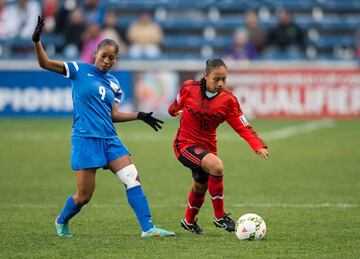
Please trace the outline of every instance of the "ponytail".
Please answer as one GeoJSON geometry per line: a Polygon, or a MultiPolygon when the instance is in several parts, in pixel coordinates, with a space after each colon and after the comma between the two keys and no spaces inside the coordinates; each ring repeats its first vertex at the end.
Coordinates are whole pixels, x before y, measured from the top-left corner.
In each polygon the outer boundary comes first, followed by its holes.
{"type": "Polygon", "coordinates": [[[200,92],[203,100],[204,99],[206,95],[205,91],[206,93],[206,81],[205,77],[202,77],[200,81],[200,92]]]}

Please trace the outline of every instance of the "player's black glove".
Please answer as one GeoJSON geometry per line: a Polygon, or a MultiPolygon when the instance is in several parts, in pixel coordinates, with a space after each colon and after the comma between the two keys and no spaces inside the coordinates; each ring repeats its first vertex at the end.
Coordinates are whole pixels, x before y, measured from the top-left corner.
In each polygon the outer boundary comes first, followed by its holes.
{"type": "Polygon", "coordinates": [[[157,131],[162,128],[160,124],[160,123],[163,124],[164,122],[152,116],[153,112],[145,113],[147,112],[138,112],[137,119],[139,119],[143,121],[149,125],[156,131],[157,131]]]}
{"type": "Polygon", "coordinates": [[[38,16],[38,21],[33,34],[32,37],[33,42],[38,42],[40,41],[40,37],[42,30],[44,26],[45,25],[44,20],[42,17],[38,16]]]}

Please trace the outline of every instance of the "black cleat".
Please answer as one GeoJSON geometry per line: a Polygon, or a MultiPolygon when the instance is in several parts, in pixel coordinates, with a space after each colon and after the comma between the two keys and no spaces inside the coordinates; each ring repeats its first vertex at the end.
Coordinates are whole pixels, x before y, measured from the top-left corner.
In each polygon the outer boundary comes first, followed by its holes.
{"type": "Polygon", "coordinates": [[[198,225],[197,224],[197,220],[192,224],[186,222],[185,218],[184,217],[181,221],[181,227],[186,230],[195,234],[198,234],[199,235],[203,233],[203,229],[198,225]]]}
{"type": "Polygon", "coordinates": [[[235,221],[229,217],[230,213],[229,214],[225,213],[223,217],[219,219],[214,218],[213,221],[216,227],[225,229],[226,231],[231,232],[235,231],[235,221]]]}

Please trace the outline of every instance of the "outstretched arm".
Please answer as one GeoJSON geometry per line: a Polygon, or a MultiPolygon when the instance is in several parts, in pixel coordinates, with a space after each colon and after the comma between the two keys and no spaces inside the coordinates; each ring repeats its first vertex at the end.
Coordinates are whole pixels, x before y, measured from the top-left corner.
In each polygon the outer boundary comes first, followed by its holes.
{"type": "Polygon", "coordinates": [[[113,123],[114,122],[123,122],[135,120],[141,120],[148,124],[150,126],[156,131],[157,131],[162,128],[161,124],[165,123],[164,122],[152,116],[153,112],[145,113],[147,112],[129,112],[127,113],[118,111],[118,104],[119,103],[115,102],[114,103],[111,115],[113,123]]]}
{"type": "Polygon", "coordinates": [[[49,59],[41,43],[40,38],[41,33],[44,26],[45,25],[44,20],[42,17],[38,16],[38,21],[33,34],[32,39],[34,43],[34,47],[39,65],[40,65],[40,67],[57,73],[65,75],[65,68],[63,62],[55,60],[49,59]]]}
{"type": "Polygon", "coordinates": [[[227,122],[240,136],[244,138],[257,155],[261,157],[268,158],[268,152],[267,147],[264,141],[258,136],[256,132],[251,126],[244,115],[236,98],[234,97],[229,105],[230,112],[228,113],[227,122]]]}
{"type": "Polygon", "coordinates": [[[227,121],[232,128],[242,137],[245,139],[250,146],[255,152],[255,153],[261,157],[268,158],[268,152],[266,144],[261,140],[254,129],[249,125],[247,121],[246,120],[245,126],[243,121],[238,117],[232,117],[234,118],[229,118],[227,121]]]}

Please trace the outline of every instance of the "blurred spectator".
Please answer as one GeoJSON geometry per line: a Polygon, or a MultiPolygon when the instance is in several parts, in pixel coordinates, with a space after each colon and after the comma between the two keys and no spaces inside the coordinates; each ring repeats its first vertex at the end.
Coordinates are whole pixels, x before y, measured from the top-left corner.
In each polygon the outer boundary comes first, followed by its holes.
{"type": "MultiPolygon", "coordinates": [[[[6,24],[8,9],[7,4],[5,0],[0,0],[0,40],[6,38],[7,31],[6,28],[6,24]]],[[[0,42],[0,57],[4,55],[7,50],[3,45],[1,41],[0,42]]]]}
{"type": "Polygon", "coordinates": [[[71,12],[66,23],[66,26],[64,30],[65,44],[63,52],[66,58],[74,58],[78,57],[82,49],[82,36],[85,29],[85,25],[83,12],[82,9],[78,8],[71,12]]]}
{"type": "Polygon", "coordinates": [[[360,65],[360,29],[357,29],[354,36],[355,52],[355,57],[359,63],[360,65]]]}
{"type": "Polygon", "coordinates": [[[0,39],[5,38],[7,33],[6,27],[6,23],[8,12],[8,7],[6,1],[7,0],[0,0],[0,39]]]}
{"type": "Polygon", "coordinates": [[[40,6],[37,1],[27,0],[18,0],[16,4],[10,5],[6,8],[6,18],[4,22],[5,35],[9,38],[15,37],[19,37],[25,39],[30,39],[33,33],[33,31],[37,23],[37,18],[39,14],[40,16],[41,10],[40,6]]]}
{"type": "Polygon", "coordinates": [[[231,59],[242,60],[248,60],[253,59],[257,56],[257,52],[255,44],[249,40],[247,31],[243,30],[239,30],[234,33],[234,34],[232,47],[227,51],[225,58],[231,59]]]}
{"type": "Polygon", "coordinates": [[[77,4],[76,0],[63,0],[61,6],[59,9],[56,16],[56,26],[55,31],[58,33],[63,33],[67,25],[68,21],[69,14],[77,8],[77,4]]]}
{"type": "Polygon", "coordinates": [[[112,11],[108,11],[105,15],[104,26],[102,32],[102,33],[105,39],[106,38],[111,39],[117,42],[119,46],[119,55],[124,55],[127,51],[127,47],[121,36],[120,29],[117,23],[117,18],[116,13],[112,11]]]}
{"type": "Polygon", "coordinates": [[[163,32],[161,27],[157,23],[153,22],[151,17],[149,13],[144,13],[140,15],[138,20],[130,26],[127,32],[127,38],[131,44],[129,49],[129,53],[131,57],[136,58],[142,57],[153,58],[158,57],[161,53],[159,45],[163,38],[163,32]]]}
{"type": "Polygon", "coordinates": [[[83,9],[85,17],[86,24],[93,24],[95,23],[100,25],[103,23],[104,17],[103,11],[99,4],[99,0],[85,0],[85,2],[83,6],[83,9]]]}
{"type": "Polygon", "coordinates": [[[51,33],[55,30],[56,26],[56,17],[60,7],[59,0],[44,0],[43,3],[42,10],[43,16],[45,23],[45,32],[50,33],[51,33]]]}
{"type": "Polygon", "coordinates": [[[305,38],[304,33],[301,29],[293,20],[292,16],[290,12],[286,10],[281,10],[278,15],[279,23],[275,28],[271,29],[268,35],[267,40],[267,44],[269,47],[266,51],[267,55],[276,55],[282,53],[286,53],[288,57],[293,58],[302,56],[305,48],[305,38]]]}
{"type": "Polygon", "coordinates": [[[258,23],[258,19],[256,13],[253,11],[248,11],[250,12],[246,12],[245,16],[246,30],[248,34],[249,41],[253,43],[255,46],[257,53],[261,53],[265,46],[266,40],[266,32],[260,27],[258,23]]]}
{"type": "Polygon", "coordinates": [[[80,59],[85,62],[89,63],[93,63],[94,59],[94,56],[97,46],[104,38],[101,32],[101,28],[98,24],[94,23],[87,25],[87,26],[83,34],[83,44],[80,59]]]}

